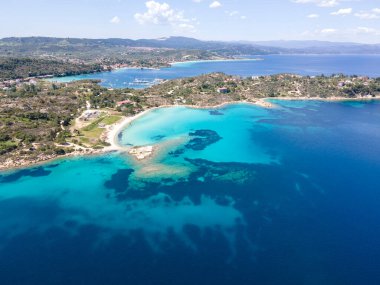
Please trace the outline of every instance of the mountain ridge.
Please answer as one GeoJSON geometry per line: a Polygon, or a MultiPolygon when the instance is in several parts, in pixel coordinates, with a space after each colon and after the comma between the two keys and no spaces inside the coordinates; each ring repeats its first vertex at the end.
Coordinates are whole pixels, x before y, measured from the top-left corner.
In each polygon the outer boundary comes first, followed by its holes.
{"type": "Polygon", "coordinates": [[[348,42],[312,41],[289,41],[285,40],[273,41],[205,41],[188,37],[178,37],[172,37],[153,39],[139,39],[135,40],[131,39],[116,38],[98,39],[76,38],[35,37],[9,37],[0,39],[0,47],[18,48],[21,52],[30,48],[61,49],[65,48],[102,47],[138,47],[203,50],[213,51],[239,55],[258,54],[290,54],[294,53],[315,54],[345,54],[380,54],[380,44],[368,44],[348,42]]]}

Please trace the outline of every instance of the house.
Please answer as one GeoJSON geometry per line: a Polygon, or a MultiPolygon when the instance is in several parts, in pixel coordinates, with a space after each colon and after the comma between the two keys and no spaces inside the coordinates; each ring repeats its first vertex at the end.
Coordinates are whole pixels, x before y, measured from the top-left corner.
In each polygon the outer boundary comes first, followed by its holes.
{"type": "Polygon", "coordinates": [[[339,82],[338,85],[338,87],[342,88],[343,87],[346,85],[345,82],[339,82]]]}
{"type": "Polygon", "coordinates": [[[225,94],[230,92],[230,90],[226,87],[221,87],[223,88],[218,88],[217,91],[218,93],[225,94]]]}
{"type": "Polygon", "coordinates": [[[132,104],[134,103],[130,100],[123,100],[125,101],[121,101],[117,102],[117,106],[120,106],[132,104]]]}

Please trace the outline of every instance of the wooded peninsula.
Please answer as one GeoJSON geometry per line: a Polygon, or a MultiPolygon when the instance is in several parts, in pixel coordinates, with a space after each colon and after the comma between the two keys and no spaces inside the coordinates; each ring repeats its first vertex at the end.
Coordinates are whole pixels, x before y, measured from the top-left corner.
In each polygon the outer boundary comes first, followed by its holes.
{"type": "Polygon", "coordinates": [[[220,73],[215,73],[196,77],[172,80],[142,90],[130,89],[114,89],[101,87],[96,80],[88,80],[69,83],[54,83],[40,79],[30,82],[12,85],[0,91],[0,161],[1,169],[27,165],[66,155],[76,155],[103,152],[111,145],[106,133],[124,118],[130,117],[156,107],[183,105],[197,107],[209,107],[231,102],[259,103],[266,108],[272,106],[263,104],[265,98],[332,100],[372,100],[380,97],[380,78],[374,78],[338,75],[313,77],[288,74],[244,78],[220,73]]]}

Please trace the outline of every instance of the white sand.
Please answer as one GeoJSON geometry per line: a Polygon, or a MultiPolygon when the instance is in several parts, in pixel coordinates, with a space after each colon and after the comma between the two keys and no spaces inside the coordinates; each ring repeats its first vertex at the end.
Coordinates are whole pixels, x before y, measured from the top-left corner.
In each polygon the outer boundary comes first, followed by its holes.
{"type": "Polygon", "coordinates": [[[120,132],[121,132],[129,125],[135,120],[139,118],[144,115],[150,111],[154,109],[155,108],[153,108],[144,111],[136,115],[128,117],[125,117],[120,121],[108,127],[106,133],[106,140],[110,145],[111,146],[105,148],[104,151],[125,151],[129,149],[125,147],[120,145],[118,141],[118,136],[120,132]]]}

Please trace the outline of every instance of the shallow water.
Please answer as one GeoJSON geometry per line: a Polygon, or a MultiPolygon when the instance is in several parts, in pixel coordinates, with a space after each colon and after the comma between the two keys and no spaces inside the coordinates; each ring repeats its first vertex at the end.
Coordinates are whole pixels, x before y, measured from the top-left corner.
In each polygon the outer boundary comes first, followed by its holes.
{"type": "Polygon", "coordinates": [[[139,164],[121,154],[115,154],[59,160],[40,166],[0,174],[0,284],[290,284],[379,284],[380,248],[379,244],[380,196],[380,104],[376,102],[341,102],[275,101],[278,108],[264,109],[249,105],[237,104],[214,110],[189,109],[180,107],[159,109],[142,117],[124,132],[120,139],[123,144],[156,144],[166,146],[159,155],[146,164],[139,164]],[[157,172],[150,172],[149,165],[157,165],[157,172]]]}
{"type": "Polygon", "coordinates": [[[379,77],[380,55],[271,55],[269,56],[255,56],[251,58],[262,60],[219,61],[208,61],[181,63],[175,64],[171,68],[155,69],[121,69],[110,72],[55,78],[52,80],[62,82],[66,82],[83,79],[100,79],[103,86],[117,88],[145,88],[157,83],[155,79],[171,79],[195,76],[215,72],[223,72],[230,75],[247,76],[272,75],[282,73],[291,73],[303,75],[319,75],[323,74],[328,75],[342,73],[349,75],[364,75],[372,77],[379,77]]]}
{"type": "MultiPolygon", "coordinates": [[[[189,134],[198,130],[211,130],[217,133],[222,139],[200,150],[199,149],[185,148],[186,152],[180,158],[184,157],[194,159],[200,158],[218,162],[270,163],[275,160],[270,154],[266,154],[260,145],[256,144],[251,138],[252,134],[252,125],[264,117],[269,118],[273,115],[266,109],[245,104],[234,104],[216,111],[210,110],[194,109],[183,107],[162,108],[154,110],[135,122],[126,130],[120,134],[120,141],[122,145],[127,145],[137,146],[157,144],[175,139],[186,138],[190,139],[189,134]]],[[[260,127],[270,127],[260,123],[260,127]]],[[[177,148],[183,151],[183,146],[177,148]]]]}

